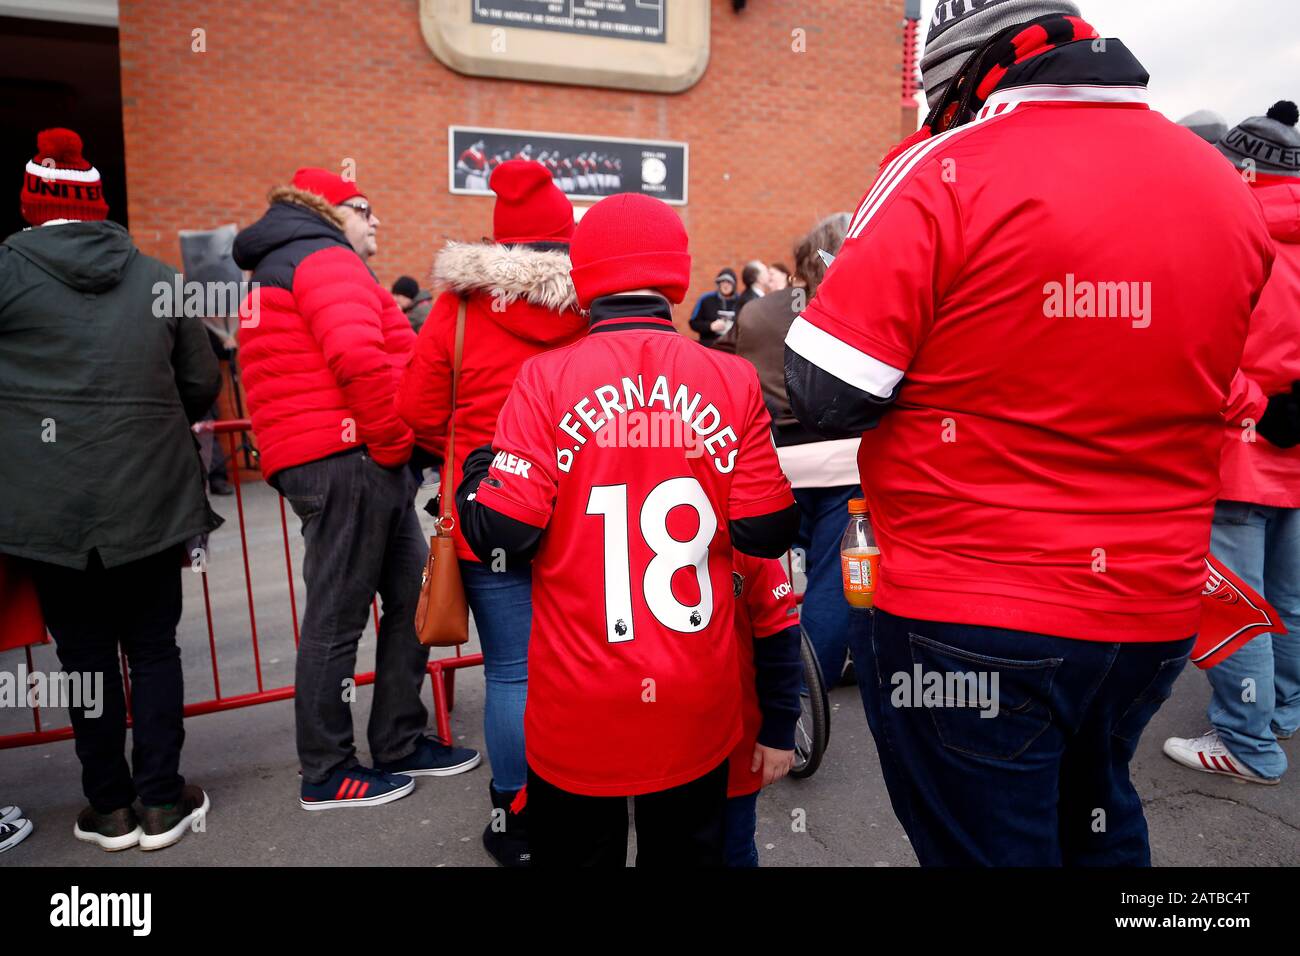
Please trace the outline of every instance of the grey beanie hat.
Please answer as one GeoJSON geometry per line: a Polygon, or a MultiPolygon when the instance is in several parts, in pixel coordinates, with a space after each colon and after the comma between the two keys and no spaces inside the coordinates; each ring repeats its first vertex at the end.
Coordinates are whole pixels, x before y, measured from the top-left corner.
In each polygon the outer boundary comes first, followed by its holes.
{"type": "Polygon", "coordinates": [[[959,71],[971,54],[1002,30],[1049,14],[1082,15],[1076,4],[1067,0],[940,0],[930,23],[920,67],[928,103],[932,109],[943,96],[949,83],[959,71]]]}
{"type": "Polygon", "coordinates": [[[1296,130],[1300,117],[1300,110],[1294,102],[1280,101],[1270,108],[1265,116],[1249,118],[1227,132],[1215,145],[1239,169],[1249,169],[1262,174],[1300,177],[1300,130],[1296,130]]]}
{"type": "Polygon", "coordinates": [[[1185,127],[1207,142],[1215,145],[1228,131],[1228,127],[1225,119],[1219,114],[1210,110],[1199,110],[1184,117],[1178,121],[1178,125],[1185,127]]]}

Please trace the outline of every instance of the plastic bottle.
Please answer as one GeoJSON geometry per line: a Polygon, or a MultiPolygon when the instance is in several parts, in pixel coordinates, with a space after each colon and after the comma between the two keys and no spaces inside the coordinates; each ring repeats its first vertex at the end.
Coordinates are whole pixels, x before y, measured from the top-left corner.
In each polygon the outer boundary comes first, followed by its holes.
{"type": "Polygon", "coordinates": [[[847,602],[854,607],[870,608],[874,606],[875,591],[878,585],[880,565],[880,553],[870,522],[866,499],[856,498],[848,501],[849,522],[841,542],[841,558],[843,589],[847,602]]]}

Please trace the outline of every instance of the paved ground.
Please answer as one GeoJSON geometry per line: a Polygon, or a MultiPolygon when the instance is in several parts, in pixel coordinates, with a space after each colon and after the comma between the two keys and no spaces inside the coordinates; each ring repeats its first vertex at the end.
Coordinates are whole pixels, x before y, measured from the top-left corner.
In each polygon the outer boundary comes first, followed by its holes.
{"type": "MultiPolygon", "coordinates": [[[[489,811],[487,763],[467,774],[447,779],[422,778],[412,797],[374,809],[308,813],[298,809],[291,700],[190,719],[182,771],[209,791],[214,805],[206,830],[161,853],[105,853],[72,839],[72,823],[81,806],[79,768],[70,742],[0,752],[0,804],[19,803],[34,820],[37,831],[18,849],[0,856],[0,866],[47,865],[491,865],[478,840],[489,811]]],[[[1180,769],[1159,752],[1165,736],[1201,732],[1207,687],[1200,673],[1189,669],[1143,739],[1132,771],[1146,805],[1157,865],[1294,865],[1300,861],[1300,792],[1293,772],[1278,788],[1248,785],[1180,769]]],[[[784,781],[762,794],[758,839],[763,865],[912,866],[916,859],[893,816],[855,688],[834,690],[831,744],[823,767],[808,781],[784,781]],[[795,816],[806,819],[806,832],[794,832],[795,816]]],[[[265,688],[292,681],[293,639],[277,498],[266,485],[245,486],[250,558],[265,688]]],[[[223,695],[256,690],[234,498],[222,498],[216,505],[229,522],[210,542],[209,573],[223,695]]],[[[186,574],[186,613],[180,630],[189,700],[214,696],[200,576],[186,574]]],[[[464,744],[482,749],[483,682],[476,668],[458,679],[454,731],[464,744]]],[[[0,735],[31,728],[30,711],[0,710],[0,735]]],[[[293,514],[288,515],[294,568],[301,569],[301,541],[293,514]]],[[[369,688],[363,688],[354,711],[361,729],[369,708],[369,688]]],[[[372,629],[363,640],[361,667],[369,670],[374,645],[372,629]]],[[[14,671],[20,655],[0,654],[0,670],[14,671]]],[[[37,666],[53,667],[53,654],[45,647],[36,653],[37,666]]],[[[1286,745],[1292,761],[1300,760],[1295,739],[1286,745]]]]}

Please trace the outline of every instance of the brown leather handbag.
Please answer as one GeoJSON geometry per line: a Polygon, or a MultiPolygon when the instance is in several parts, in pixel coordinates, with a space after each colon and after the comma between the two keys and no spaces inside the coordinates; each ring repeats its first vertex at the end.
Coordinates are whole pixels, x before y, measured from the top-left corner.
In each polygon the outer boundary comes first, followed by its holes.
{"type": "Polygon", "coordinates": [[[464,341],[466,314],[466,300],[462,299],[459,306],[456,328],[449,435],[442,470],[440,494],[440,509],[435,532],[431,537],[415,617],[415,627],[420,643],[426,646],[445,647],[458,646],[468,642],[468,609],[452,532],[456,524],[454,488],[451,484],[454,459],[455,415],[464,341]]]}

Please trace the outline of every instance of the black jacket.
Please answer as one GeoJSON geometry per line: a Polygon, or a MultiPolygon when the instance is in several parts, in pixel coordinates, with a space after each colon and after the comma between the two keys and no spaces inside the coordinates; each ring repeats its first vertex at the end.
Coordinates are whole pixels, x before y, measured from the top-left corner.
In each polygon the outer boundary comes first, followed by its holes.
{"type": "Polygon", "coordinates": [[[740,302],[737,296],[724,298],[716,291],[704,294],[698,301],[689,323],[691,328],[699,334],[701,344],[712,346],[720,336],[711,329],[711,323],[720,317],[735,319],[740,309],[740,302]]]}
{"type": "Polygon", "coordinates": [[[154,554],[221,524],[208,505],[199,453],[189,425],[209,411],[220,389],[220,369],[200,319],[167,308],[164,288],[174,290],[177,270],[138,252],[125,228],[110,221],[47,225],[16,233],[0,245],[0,548],[1,553],[79,569],[86,568],[92,549],[109,568],[154,554]]]}

